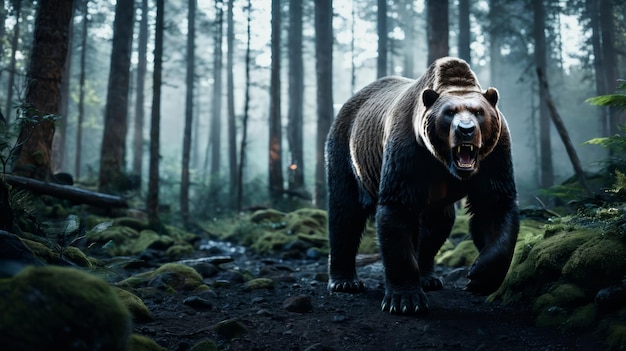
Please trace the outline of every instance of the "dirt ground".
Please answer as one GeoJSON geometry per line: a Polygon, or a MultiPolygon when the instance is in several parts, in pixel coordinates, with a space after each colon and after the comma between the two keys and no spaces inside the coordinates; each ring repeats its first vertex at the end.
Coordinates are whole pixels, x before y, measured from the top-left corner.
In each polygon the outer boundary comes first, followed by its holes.
{"type": "Polygon", "coordinates": [[[501,350],[602,350],[602,343],[590,333],[564,334],[557,330],[533,327],[533,319],[526,306],[512,307],[486,302],[484,296],[476,296],[461,289],[457,280],[447,280],[443,290],[428,293],[431,310],[429,314],[422,316],[404,316],[392,315],[379,311],[383,294],[382,275],[375,261],[359,267],[359,275],[365,281],[366,291],[356,295],[326,292],[326,259],[285,261],[248,257],[244,255],[233,262],[219,265],[217,273],[204,280],[213,288],[210,292],[196,293],[179,292],[167,295],[141,296],[155,319],[146,323],[135,323],[134,332],[151,338],[169,350],[189,350],[201,340],[210,339],[222,350],[501,350]],[[266,277],[274,281],[271,288],[248,289],[238,272],[252,272],[253,278],[266,277]],[[295,307],[296,312],[289,312],[285,306],[290,297],[299,297],[300,304],[295,307]],[[205,301],[201,305],[190,302],[198,300],[205,301]]]}

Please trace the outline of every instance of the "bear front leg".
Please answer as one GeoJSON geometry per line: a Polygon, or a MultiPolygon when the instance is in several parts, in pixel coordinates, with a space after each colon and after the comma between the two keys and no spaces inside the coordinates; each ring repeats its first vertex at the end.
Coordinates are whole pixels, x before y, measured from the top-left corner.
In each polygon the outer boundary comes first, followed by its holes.
{"type": "Polygon", "coordinates": [[[429,311],[428,300],[420,284],[420,272],[416,255],[417,251],[420,220],[420,214],[399,206],[379,205],[376,214],[377,231],[385,273],[386,282],[385,295],[381,304],[381,309],[390,313],[405,314],[423,313],[429,311]]]}
{"type": "Polygon", "coordinates": [[[470,221],[470,233],[480,254],[470,268],[468,275],[470,280],[466,287],[467,290],[481,294],[489,294],[497,290],[504,280],[509,268],[515,248],[519,227],[519,215],[516,203],[512,201],[508,203],[496,203],[492,206],[478,206],[470,205],[473,215],[470,221]]]}
{"type": "Polygon", "coordinates": [[[439,207],[427,209],[422,216],[422,223],[419,241],[419,256],[418,260],[420,271],[422,289],[429,291],[443,289],[443,279],[434,273],[434,258],[443,244],[448,238],[455,221],[456,215],[454,204],[442,208],[439,207]]]}

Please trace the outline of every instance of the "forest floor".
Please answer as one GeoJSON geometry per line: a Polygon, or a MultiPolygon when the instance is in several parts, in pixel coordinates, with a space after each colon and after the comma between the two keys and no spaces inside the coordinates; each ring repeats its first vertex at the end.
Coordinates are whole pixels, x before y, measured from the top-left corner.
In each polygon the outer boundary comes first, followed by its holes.
{"type": "Polygon", "coordinates": [[[384,292],[382,266],[376,255],[360,256],[358,272],[366,287],[365,292],[360,294],[329,293],[326,288],[327,266],[325,258],[305,260],[284,260],[267,256],[259,257],[244,250],[221,249],[216,246],[195,253],[196,259],[183,261],[202,274],[212,290],[203,292],[182,292],[140,295],[152,314],[154,320],[135,324],[133,332],[149,337],[168,350],[200,350],[199,346],[202,341],[223,350],[488,350],[603,350],[601,340],[590,334],[566,334],[556,329],[535,327],[528,306],[503,306],[496,302],[487,302],[484,296],[477,296],[462,289],[465,279],[465,269],[437,268],[445,280],[444,290],[428,292],[431,311],[423,316],[399,316],[381,312],[380,305],[384,292]],[[249,278],[262,283],[251,287],[249,278]]]}

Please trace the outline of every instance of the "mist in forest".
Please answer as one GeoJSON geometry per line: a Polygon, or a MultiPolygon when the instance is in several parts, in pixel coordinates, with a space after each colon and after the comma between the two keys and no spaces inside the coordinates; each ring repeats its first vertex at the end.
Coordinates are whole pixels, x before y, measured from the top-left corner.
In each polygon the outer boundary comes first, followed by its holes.
{"type": "MultiPolygon", "coordinates": [[[[552,125],[547,133],[552,163],[551,169],[542,169],[541,134],[541,99],[536,71],[538,42],[536,20],[537,11],[542,11],[545,67],[549,90],[585,171],[597,172],[608,154],[600,146],[584,144],[588,140],[616,131],[615,121],[624,124],[624,115],[611,119],[600,108],[585,102],[586,98],[614,92],[618,78],[626,78],[626,34],[625,3],[618,1],[456,0],[447,2],[448,38],[434,39],[440,43],[447,39],[448,55],[465,58],[476,73],[483,88],[496,87],[500,94],[499,107],[506,117],[512,134],[514,166],[521,206],[535,204],[546,172],[552,173],[552,185],[558,185],[575,174],[559,135],[552,125]],[[605,72],[607,62],[612,62],[610,72],[605,72]],[[598,3],[611,7],[609,13],[598,3]]],[[[192,203],[198,204],[196,210],[230,206],[217,195],[210,207],[205,201],[209,192],[229,194],[229,151],[227,114],[228,78],[227,55],[232,50],[233,96],[237,155],[244,143],[243,192],[245,207],[267,203],[270,140],[271,94],[273,10],[268,2],[236,0],[197,1],[195,16],[193,92],[193,115],[190,167],[192,203]],[[220,142],[216,146],[213,119],[216,96],[220,97],[220,142]],[[219,173],[211,173],[209,166],[215,157],[214,148],[219,150],[219,173]],[[247,88],[249,93],[246,141],[242,142],[247,88]],[[232,47],[227,42],[229,4],[232,9],[232,47]],[[246,55],[249,43],[249,77],[246,81],[246,55]],[[211,189],[210,184],[219,184],[218,189],[211,189]]],[[[384,0],[386,29],[380,30],[380,0],[334,0],[332,17],[332,100],[335,113],[352,94],[376,79],[380,72],[380,57],[384,55],[384,74],[418,78],[429,65],[428,1],[384,0]],[[378,33],[386,33],[385,51],[381,53],[378,33]]],[[[116,1],[76,0],[71,25],[66,112],[57,123],[57,135],[64,125],[62,154],[54,156],[54,170],[74,174],[79,171],[78,183],[93,184],[98,179],[112,48],[116,1]],[[82,98],[82,142],[77,144],[79,103],[82,98]],[[77,145],[82,145],[79,165],[76,157],[77,145]]],[[[280,154],[284,189],[289,187],[289,169],[293,155],[289,139],[292,60],[292,6],[300,2],[302,79],[302,145],[303,193],[313,194],[316,186],[318,105],[317,94],[315,1],[275,1],[280,11],[279,36],[280,127],[282,132],[280,154]]],[[[164,11],[164,40],[160,121],[160,201],[178,209],[186,107],[189,20],[188,1],[166,1],[164,11]]],[[[2,44],[0,62],[2,66],[0,99],[4,115],[10,117],[14,104],[23,100],[25,77],[33,36],[36,2],[2,1],[2,44]]],[[[148,186],[148,158],[154,41],[155,5],[147,0],[147,13],[142,13],[142,1],[135,1],[131,49],[126,147],[123,162],[128,173],[132,173],[139,58],[139,35],[142,16],[147,18],[147,70],[144,80],[143,166],[141,173],[141,192],[148,186]]],[[[313,205],[311,198],[304,196],[302,203],[313,205]]]]}

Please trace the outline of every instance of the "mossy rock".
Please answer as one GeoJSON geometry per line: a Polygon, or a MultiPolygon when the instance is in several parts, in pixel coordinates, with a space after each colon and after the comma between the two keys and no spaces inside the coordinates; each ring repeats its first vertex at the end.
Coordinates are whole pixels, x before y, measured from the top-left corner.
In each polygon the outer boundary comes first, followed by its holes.
{"type": "Polygon", "coordinates": [[[178,259],[182,258],[189,255],[193,254],[195,251],[194,247],[189,244],[185,243],[183,244],[176,244],[168,248],[165,252],[166,255],[171,258],[178,259]]]}
{"type": "Polygon", "coordinates": [[[244,289],[248,291],[265,289],[268,290],[273,290],[275,286],[275,284],[273,280],[268,278],[255,278],[257,279],[252,279],[248,281],[244,284],[244,289]]]}
{"type": "Polygon", "coordinates": [[[19,238],[24,244],[33,254],[35,256],[46,262],[50,263],[55,261],[57,256],[49,247],[44,244],[37,241],[27,239],[23,238],[19,238]]]}
{"type": "Polygon", "coordinates": [[[273,209],[264,209],[262,210],[258,210],[253,213],[250,218],[250,221],[257,224],[267,224],[271,225],[276,223],[280,223],[285,221],[286,214],[280,211],[273,209]]]}
{"type": "Polygon", "coordinates": [[[266,253],[270,253],[275,251],[280,250],[288,243],[295,239],[293,236],[287,235],[281,232],[271,231],[266,231],[254,242],[252,243],[251,248],[255,251],[262,254],[266,253]]]}
{"type": "Polygon", "coordinates": [[[439,265],[443,265],[451,267],[460,267],[467,266],[471,265],[478,255],[478,251],[474,244],[471,240],[464,240],[459,243],[453,250],[449,250],[443,253],[438,257],[436,259],[436,263],[439,265]]]}
{"type": "Polygon", "coordinates": [[[175,263],[166,263],[155,270],[137,274],[133,276],[120,281],[117,285],[122,288],[127,289],[136,289],[149,286],[162,291],[173,293],[177,291],[200,291],[209,290],[209,287],[203,283],[202,276],[193,268],[186,265],[175,263]]]}
{"type": "Polygon", "coordinates": [[[144,322],[148,322],[153,320],[152,314],[148,308],[140,298],[134,294],[128,291],[118,287],[112,287],[117,294],[121,301],[126,307],[131,314],[134,321],[142,323],[144,322]]]}
{"type": "Polygon", "coordinates": [[[152,339],[148,337],[142,335],[136,334],[132,334],[129,340],[128,345],[128,351],[167,351],[167,349],[159,345],[152,339]]]}
{"type": "Polygon", "coordinates": [[[85,349],[96,350],[126,350],[131,329],[130,314],[115,292],[105,281],[90,274],[74,268],[51,266],[43,267],[28,267],[12,278],[0,280],[0,311],[0,337],[3,341],[2,349],[13,350],[81,350],[85,349]]]}
{"type": "Polygon", "coordinates": [[[626,323],[617,323],[610,326],[608,332],[606,340],[607,345],[610,350],[622,350],[626,349],[626,323]]]}
{"type": "Polygon", "coordinates": [[[602,236],[597,233],[594,238],[584,243],[574,251],[569,259],[562,269],[562,273],[568,280],[586,288],[588,291],[596,291],[622,278],[626,273],[626,246],[621,242],[613,238],[602,236]]]}
{"type": "Polygon", "coordinates": [[[92,268],[93,264],[89,257],[82,251],[78,248],[73,246],[67,246],[62,251],[62,255],[69,260],[74,263],[81,267],[92,268]]]}
{"type": "Polygon", "coordinates": [[[455,221],[450,233],[449,237],[457,242],[469,238],[469,222],[470,216],[465,214],[457,214],[455,221]]]}
{"type": "Polygon", "coordinates": [[[190,351],[218,351],[218,347],[216,343],[213,340],[209,339],[204,339],[199,341],[190,348],[190,351]]]}
{"type": "Polygon", "coordinates": [[[132,217],[118,217],[113,220],[113,224],[118,226],[122,226],[129,227],[139,232],[140,232],[149,228],[149,225],[147,220],[140,219],[132,217]]]}
{"type": "Polygon", "coordinates": [[[588,329],[593,326],[595,321],[596,321],[597,311],[596,307],[594,303],[590,303],[579,307],[573,310],[569,317],[565,322],[563,327],[567,330],[575,330],[588,329]]]}

